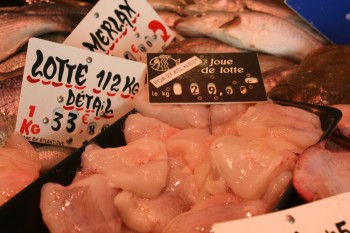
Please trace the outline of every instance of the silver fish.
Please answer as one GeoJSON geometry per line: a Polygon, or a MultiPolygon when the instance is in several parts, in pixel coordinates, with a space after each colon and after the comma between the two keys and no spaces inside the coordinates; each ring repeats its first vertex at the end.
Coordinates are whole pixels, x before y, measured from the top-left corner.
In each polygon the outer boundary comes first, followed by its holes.
{"type": "Polygon", "coordinates": [[[0,116],[10,116],[14,115],[17,116],[19,101],[20,97],[20,93],[22,82],[22,75],[20,76],[14,77],[10,79],[8,79],[2,82],[0,82],[0,116]]]}
{"type": "Polygon", "coordinates": [[[293,11],[285,5],[283,1],[261,0],[214,0],[210,1],[199,1],[194,4],[189,5],[185,7],[184,12],[186,15],[190,15],[203,13],[211,11],[239,12],[240,11],[250,11],[261,12],[276,16],[286,20],[292,23],[309,33],[317,39],[324,44],[329,44],[329,41],[317,31],[302,19],[293,11]]]}
{"type": "Polygon", "coordinates": [[[243,11],[244,9],[244,2],[240,0],[213,0],[209,1],[197,1],[193,4],[191,4],[185,7],[183,11],[185,15],[191,15],[203,13],[211,11],[221,11],[234,12],[243,11]]]}
{"type": "Polygon", "coordinates": [[[237,12],[249,10],[252,11],[256,11],[266,13],[280,17],[286,19],[292,16],[297,15],[283,3],[279,3],[274,1],[264,0],[212,0],[210,1],[198,1],[185,7],[184,12],[186,15],[190,15],[207,12],[214,11],[237,12]]]}
{"type": "Polygon", "coordinates": [[[157,13],[166,24],[166,25],[170,27],[174,27],[175,26],[175,22],[181,18],[182,16],[174,12],[163,10],[157,10],[157,13]]]}
{"type": "Polygon", "coordinates": [[[198,38],[190,38],[179,41],[174,42],[167,47],[164,51],[166,53],[220,53],[239,52],[243,51],[236,48],[235,48],[215,39],[209,38],[200,37],[198,38]]]}
{"type": "Polygon", "coordinates": [[[157,11],[160,10],[164,10],[168,11],[175,12],[178,14],[183,15],[183,9],[189,4],[184,0],[147,0],[148,2],[152,7],[154,9],[157,11]]]}
{"type": "Polygon", "coordinates": [[[41,3],[39,4],[35,4],[18,7],[12,10],[4,10],[0,11],[0,38],[1,42],[0,47],[0,62],[11,56],[13,54],[25,44],[30,38],[39,36],[49,32],[71,32],[84,16],[85,10],[78,11],[74,10],[69,7],[57,4],[41,3]]]}
{"type": "Polygon", "coordinates": [[[226,12],[209,12],[184,18],[176,22],[176,30],[185,36],[205,36],[217,39],[234,47],[242,49],[264,52],[270,54],[289,58],[299,62],[302,59],[310,52],[323,46],[323,44],[298,27],[278,17],[263,13],[257,12],[238,12],[234,13],[226,12]]]}
{"type": "MultiPolygon", "coordinates": [[[[26,56],[26,51],[25,49],[26,45],[24,45],[22,49],[4,61],[0,63],[0,82],[13,77],[21,76],[23,75],[26,56]]],[[[68,35],[67,33],[59,32],[57,33],[49,33],[39,37],[39,38],[59,43],[62,43],[68,35]]]]}

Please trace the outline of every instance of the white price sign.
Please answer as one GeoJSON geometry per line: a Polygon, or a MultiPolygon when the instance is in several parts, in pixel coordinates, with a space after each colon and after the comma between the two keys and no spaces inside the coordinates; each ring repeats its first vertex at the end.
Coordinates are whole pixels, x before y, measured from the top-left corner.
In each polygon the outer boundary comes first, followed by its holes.
{"type": "Polygon", "coordinates": [[[272,213],[245,219],[215,224],[213,227],[214,233],[255,233],[259,232],[280,233],[346,233],[350,233],[350,216],[349,212],[350,208],[350,193],[345,193],[339,195],[288,209],[272,213]]]}
{"type": "Polygon", "coordinates": [[[22,85],[19,108],[16,126],[16,130],[26,137],[29,141],[47,144],[51,144],[76,148],[81,147],[84,141],[89,140],[128,112],[133,109],[133,97],[144,85],[146,73],[146,64],[110,56],[34,38],[29,40],[22,85]]]}
{"type": "Polygon", "coordinates": [[[161,52],[172,40],[174,36],[171,30],[149,4],[146,0],[100,0],[67,38],[64,42],[64,44],[86,49],[92,51],[138,61],[146,62],[146,53],[153,52],[161,52]]]}

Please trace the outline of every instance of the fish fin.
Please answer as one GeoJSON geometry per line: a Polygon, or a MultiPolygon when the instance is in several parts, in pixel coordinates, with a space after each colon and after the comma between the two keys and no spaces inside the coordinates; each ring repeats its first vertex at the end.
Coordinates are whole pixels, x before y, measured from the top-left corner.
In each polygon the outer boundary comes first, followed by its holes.
{"type": "Polygon", "coordinates": [[[239,16],[234,16],[234,18],[225,23],[220,26],[219,25],[219,29],[225,29],[225,28],[238,26],[241,22],[241,17],[239,16]]]}

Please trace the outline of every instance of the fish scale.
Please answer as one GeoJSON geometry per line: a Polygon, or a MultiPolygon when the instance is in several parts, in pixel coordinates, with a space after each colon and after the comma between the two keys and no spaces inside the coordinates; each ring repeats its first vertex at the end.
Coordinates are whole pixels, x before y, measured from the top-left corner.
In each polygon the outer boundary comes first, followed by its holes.
{"type": "Polygon", "coordinates": [[[12,115],[18,116],[17,115],[17,114],[19,103],[20,93],[22,82],[22,76],[18,76],[7,80],[0,82],[0,116],[3,115],[7,116],[12,115]]]}

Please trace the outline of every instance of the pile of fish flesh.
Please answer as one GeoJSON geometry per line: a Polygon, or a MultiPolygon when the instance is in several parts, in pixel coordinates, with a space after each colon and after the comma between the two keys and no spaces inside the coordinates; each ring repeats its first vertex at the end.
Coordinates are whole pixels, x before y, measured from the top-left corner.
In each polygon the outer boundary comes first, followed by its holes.
{"type": "MultiPolygon", "coordinates": [[[[328,105],[339,109],[342,113],[342,118],[338,124],[335,132],[327,142],[324,149],[331,153],[348,153],[350,149],[350,129],[349,90],[350,61],[349,45],[333,45],[303,21],[292,11],[285,6],[282,1],[254,1],[246,0],[240,1],[218,0],[208,1],[194,0],[193,3],[187,5],[175,21],[169,21],[169,26],[173,27],[177,34],[177,41],[167,48],[171,52],[225,52],[257,51],[266,90],[269,97],[321,105],[328,105]],[[270,63],[266,63],[264,58],[269,58],[270,63]]],[[[332,172],[329,167],[320,165],[328,162],[320,163],[310,159],[300,160],[300,168],[311,166],[315,169],[328,173],[332,172]]],[[[313,179],[317,179],[317,175],[309,174],[301,181],[295,176],[295,184],[300,183],[307,184],[312,183],[313,179]],[[305,180],[308,176],[311,180],[305,180]]],[[[328,176],[327,184],[336,182],[338,186],[348,187],[342,179],[333,179],[333,176],[328,176]]],[[[350,170],[348,163],[337,163],[340,171],[350,170]]],[[[339,194],[340,190],[335,190],[333,186],[327,186],[327,193],[339,194]]],[[[297,191],[302,198],[306,189],[312,186],[304,185],[305,189],[297,190],[301,186],[296,185],[297,191]]],[[[316,158],[318,154],[321,150],[312,150],[316,158]]],[[[342,192],[350,191],[350,188],[345,188],[342,192]]],[[[320,192],[324,191],[321,186],[313,186],[321,188],[320,192]]],[[[306,169],[306,173],[311,170],[306,169]]]]}
{"type": "Polygon", "coordinates": [[[3,148],[1,148],[0,153],[0,166],[1,170],[0,175],[0,206],[6,202],[28,185],[32,182],[39,177],[39,172],[42,164],[37,154],[32,145],[19,134],[14,133],[7,141],[3,148]]]}
{"type": "Polygon", "coordinates": [[[312,113],[295,107],[278,105],[271,101],[254,104],[196,105],[153,105],[148,103],[146,87],[134,99],[137,113],[129,115],[125,121],[124,131],[126,146],[114,148],[102,148],[97,145],[88,145],[82,155],[81,168],[70,185],[66,186],[53,183],[44,184],[41,194],[40,206],[44,221],[51,232],[69,232],[76,228],[84,232],[191,232],[211,232],[213,223],[254,216],[273,211],[291,183],[294,167],[299,155],[308,147],[317,143],[323,133],[319,117],[312,113]],[[212,127],[212,135],[208,128],[212,127]],[[210,112],[211,126],[208,112],[210,112]]]}
{"type": "MultiPolygon", "coordinates": [[[[129,144],[135,152],[139,150],[151,156],[147,159],[130,156],[131,162],[118,157],[117,165],[126,180],[133,177],[146,178],[142,175],[148,174],[150,179],[155,179],[153,172],[157,171],[162,178],[157,184],[144,187],[146,194],[137,192],[140,181],[133,187],[118,187],[120,180],[112,181],[114,175],[108,171],[109,163],[94,157],[96,152],[109,152],[95,146],[88,147],[84,155],[86,169],[81,171],[72,185],[66,188],[55,184],[48,184],[43,190],[42,210],[48,224],[54,232],[67,226],[68,219],[75,223],[82,221],[80,228],[85,232],[84,224],[98,223],[98,218],[103,219],[103,232],[121,229],[125,232],[157,232],[161,229],[172,233],[174,228],[187,232],[182,227],[201,227],[209,231],[213,222],[256,215],[270,211],[292,178],[296,188],[301,186],[296,174],[303,170],[313,177],[309,164],[327,164],[312,162],[313,155],[306,159],[298,159],[306,147],[315,144],[320,133],[318,122],[312,117],[305,121],[296,118],[289,123],[297,128],[291,129],[279,121],[281,109],[270,103],[253,105],[232,105],[192,106],[187,105],[160,107],[147,105],[145,96],[140,94],[139,104],[134,103],[140,115],[130,116],[142,124],[125,127],[125,136],[128,142],[126,147],[112,150],[128,150],[129,144]],[[229,175],[238,168],[226,161],[237,161],[246,168],[253,164],[241,162],[244,156],[230,157],[224,153],[234,146],[240,148],[236,152],[257,154],[262,150],[270,150],[276,160],[266,157],[252,161],[256,163],[268,163],[272,171],[258,170],[265,175],[259,176],[255,173],[247,174],[246,183],[237,182],[229,175]],[[268,109],[268,114],[256,125],[248,119],[268,109]],[[103,208],[105,214],[90,216],[91,210],[103,208]],[[78,201],[91,200],[88,206],[76,203],[69,205],[74,199],[78,201]],[[147,151],[141,146],[145,143],[154,145],[154,151],[147,151]],[[65,201],[65,213],[58,213],[56,208],[65,201]],[[129,174],[129,170],[142,164],[146,166],[129,174]],[[52,222],[55,215],[64,216],[62,221],[52,222]],[[237,189],[240,185],[248,185],[241,194],[237,189]],[[211,214],[212,223],[204,215],[208,210],[211,214]],[[153,128],[143,124],[146,119],[153,128]],[[276,150],[283,150],[282,154],[276,155],[276,150]],[[52,204],[45,207],[45,199],[52,204]],[[312,130],[303,129],[313,124],[312,130]],[[158,167],[150,172],[148,167],[158,167]],[[160,215],[159,224],[154,222],[160,215]],[[292,169],[297,161],[297,170],[292,169]],[[154,139],[143,139],[147,135],[154,139]],[[247,143],[254,146],[244,147],[247,143]],[[208,127],[213,134],[208,134],[208,127]]],[[[266,90],[269,96],[337,107],[344,113],[337,128],[343,137],[349,137],[348,82],[348,46],[332,45],[302,20],[280,0],[147,0],[174,32],[176,38],[164,52],[187,53],[236,52],[257,51],[266,90]]],[[[5,154],[7,141],[14,135],[14,123],[16,119],[25,58],[26,42],[32,37],[39,37],[61,43],[97,1],[84,2],[80,1],[52,0],[40,1],[23,1],[23,7],[0,7],[0,33],[2,41],[0,45],[0,123],[7,122],[0,127],[0,155],[5,154]]],[[[32,145],[36,150],[33,168],[33,177],[48,170],[73,151],[53,146],[32,145]]],[[[17,166],[13,163],[0,162],[0,167],[17,166]]],[[[14,188],[9,193],[7,199],[21,189],[14,188]]],[[[296,117],[307,117],[296,108],[296,117]]],[[[299,192],[301,196],[307,193],[302,187],[299,192]]],[[[346,168],[348,163],[336,163],[346,168]]],[[[317,155],[321,150],[310,150],[317,155]]],[[[336,193],[331,190],[325,191],[320,193],[336,193]]],[[[342,147],[342,153],[350,150],[342,147]]],[[[327,170],[328,166],[316,169],[327,170]]],[[[5,187],[6,179],[1,179],[5,187]]],[[[301,183],[311,182],[302,179],[301,183]]],[[[88,229],[95,229],[89,224],[88,229]]],[[[318,199],[314,197],[305,200],[318,199]]]]}

